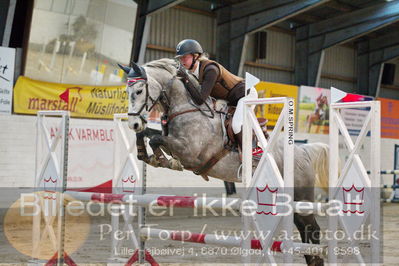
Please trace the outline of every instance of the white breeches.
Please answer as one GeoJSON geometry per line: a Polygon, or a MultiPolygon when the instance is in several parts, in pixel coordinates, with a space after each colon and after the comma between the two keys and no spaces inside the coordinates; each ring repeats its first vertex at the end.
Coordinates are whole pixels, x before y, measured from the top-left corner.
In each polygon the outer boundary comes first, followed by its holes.
{"type": "MultiPolygon", "coordinates": [[[[252,88],[251,86],[249,94],[243,97],[238,101],[235,113],[234,114],[232,122],[232,126],[234,134],[235,134],[239,133],[242,129],[243,119],[243,111],[244,113],[243,103],[244,99],[257,99],[258,97],[258,95],[256,90],[253,86],[252,88]]],[[[256,106],[252,107],[255,108],[255,107],[256,106]]]]}

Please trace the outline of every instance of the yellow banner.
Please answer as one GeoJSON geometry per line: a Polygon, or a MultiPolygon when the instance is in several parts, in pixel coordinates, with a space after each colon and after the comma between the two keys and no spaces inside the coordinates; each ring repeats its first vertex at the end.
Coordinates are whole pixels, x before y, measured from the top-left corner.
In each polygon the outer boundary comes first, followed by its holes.
{"type": "Polygon", "coordinates": [[[73,117],[93,118],[106,119],[113,119],[113,113],[128,113],[128,100],[125,86],[96,86],[78,85],[51,83],[33,80],[26,77],[20,76],[14,88],[14,112],[24,114],[35,114],[40,110],[63,110],[70,111],[73,117]]]}
{"type": "MultiPolygon", "coordinates": [[[[283,97],[289,97],[294,98],[295,102],[295,111],[296,109],[298,94],[298,86],[277,83],[267,82],[263,82],[258,83],[255,87],[258,92],[258,98],[283,97]]],[[[259,117],[263,117],[269,120],[267,126],[274,127],[280,114],[282,110],[283,104],[269,104],[267,105],[260,105],[256,107],[256,115],[259,117]]]]}

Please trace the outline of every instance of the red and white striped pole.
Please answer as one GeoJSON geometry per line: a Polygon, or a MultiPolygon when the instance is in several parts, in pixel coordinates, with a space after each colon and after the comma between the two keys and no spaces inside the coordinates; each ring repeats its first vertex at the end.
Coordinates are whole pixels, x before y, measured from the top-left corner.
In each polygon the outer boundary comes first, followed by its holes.
{"type": "Polygon", "coordinates": [[[74,199],[86,202],[89,201],[93,201],[103,203],[109,203],[132,204],[138,206],[150,206],[148,205],[168,207],[187,208],[203,208],[207,207],[217,209],[223,209],[230,208],[233,210],[240,210],[241,199],[237,198],[227,198],[223,197],[219,198],[207,197],[178,196],[170,195],[149,194],[141,195],[117,194],[84,192],[68,191],[66,193],[74,199]]]}
{"type": "MultiPolygon", "coordinates": [[[[151,194],[139,195],[119,194],[101,193],[68,191],[65,193],[77,200],[84,201],[84,202],[93,201],[102,203],[131,204],[144,207],[149,205],[156,206],[184,208],[203,208],[226,209],[230,208],[233,210],[239,210],[242,202],[240,198],[224,198],[204,197],[182,196],[151,194]]],[[[295,213],[305,213],[324,212],[328,205],[324,203],[314,202],[294,202],[293,206],[295,213]]]]}

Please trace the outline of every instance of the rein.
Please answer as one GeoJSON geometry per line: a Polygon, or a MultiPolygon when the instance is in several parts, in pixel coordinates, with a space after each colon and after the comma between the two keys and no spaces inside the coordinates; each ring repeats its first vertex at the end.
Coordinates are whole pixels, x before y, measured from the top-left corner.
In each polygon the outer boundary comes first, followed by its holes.
{"type": "Polygon", "coordinates": [[[176,117],[180,115],[192,112],[195,112],[200,111],[200,110],[196,108],[197,109],[190,109],[183,111],[174,113],[168,116],[168,117],[167,121],[169,122],[176,117]]]}

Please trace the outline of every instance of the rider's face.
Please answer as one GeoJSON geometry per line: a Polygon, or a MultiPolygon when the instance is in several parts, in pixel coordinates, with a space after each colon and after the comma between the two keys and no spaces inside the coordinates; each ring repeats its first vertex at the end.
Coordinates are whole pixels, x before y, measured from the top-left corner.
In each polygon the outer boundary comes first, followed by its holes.
{"type": "Polygon", "coordinates": [[[187,69],[189,69],[194,59],[194,56],[191,54],[188,54],[184,55],[180,57],[179,58],[180,63],[187,69]]]}

